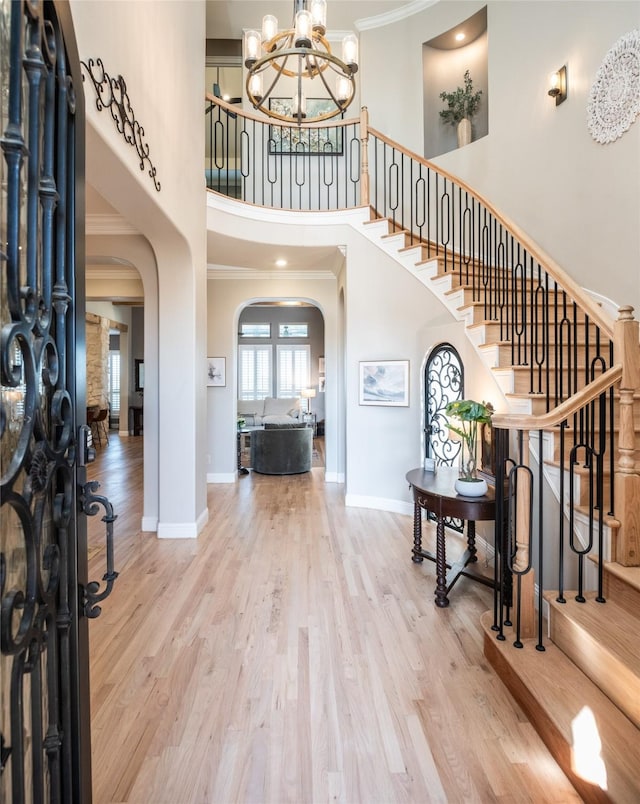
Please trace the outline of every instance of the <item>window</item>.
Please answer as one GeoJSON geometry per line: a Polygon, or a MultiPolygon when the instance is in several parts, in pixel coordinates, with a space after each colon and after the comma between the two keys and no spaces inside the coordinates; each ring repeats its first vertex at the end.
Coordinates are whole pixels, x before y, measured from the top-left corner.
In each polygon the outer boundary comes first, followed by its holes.
{"type": "Polygon", "coordinates": [[[271,338],[271,324],[267,323],[256,323],[250,322],[248,323],[241,323],[239,335],[245,338],[271,338]]]}
{"type": "Polygon", "coordinates": [[[245,400],[262,399],[272,394],[273,383],[272,376],[272,345],[239,345],[238,366],[238,399],[245,400]]]}
{"type": "Polygon", "coordinates": [[[282,346],[278,345],[277,350],[278,370],[277,397],[294,397],[300,395],[301,390],[309,386],[310,372],[310,347],[306,345],[292,345],[282,346]]]}
{"type": "Polygon", "coordinates": [[[110,351],[108,365],[108,397],[111,414],[117,417],[120,411],[120,351],[110,351]]]}
{"type": "Polygon", "coordinates": [[[308,338],[308,323],[290,323],[288,324],[279,324],[279,338],[308,338]]]}

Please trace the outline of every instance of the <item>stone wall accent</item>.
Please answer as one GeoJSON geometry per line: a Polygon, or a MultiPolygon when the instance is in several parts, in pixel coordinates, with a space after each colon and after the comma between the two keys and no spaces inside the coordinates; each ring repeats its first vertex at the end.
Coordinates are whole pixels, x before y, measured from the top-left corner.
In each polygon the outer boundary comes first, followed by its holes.
{"type": "Polygon", "coordinates": [[[96,406],[102,409],[108,406],[108,368],[110,320],[87,312],[86,317],[86,380],[87,403],[88,407],[96,406]]]}

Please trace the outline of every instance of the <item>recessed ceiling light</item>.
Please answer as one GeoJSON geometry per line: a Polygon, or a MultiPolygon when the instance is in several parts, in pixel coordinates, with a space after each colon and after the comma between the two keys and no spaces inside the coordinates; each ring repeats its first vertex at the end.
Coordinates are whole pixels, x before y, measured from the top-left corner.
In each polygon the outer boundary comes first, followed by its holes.
{"type": "Polygon", "coordinates": [[[455,40],[461,42],[459,41],[463,41],[465,38],[465,34],[462,32],[460,32],[455,35],[455,40]]]}
{"type": "Polygon", "coordinates": [[[277,267],[285,267],[287,264],[287,260],[280,258],[281,259],[277,259],[275,264],[276,264],[277,267]]]}

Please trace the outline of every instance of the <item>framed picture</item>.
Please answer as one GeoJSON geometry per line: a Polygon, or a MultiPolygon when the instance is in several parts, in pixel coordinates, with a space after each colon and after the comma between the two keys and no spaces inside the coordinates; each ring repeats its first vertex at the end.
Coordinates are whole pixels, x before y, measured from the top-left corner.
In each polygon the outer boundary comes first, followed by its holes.
{"type": "Polygon", "coordinates": [[[496,447],[493,435],[493,429],[491,423],[484,423],[480,425],[480,432],[479,436],[480,448],[479,474],[490,482],[495,482],[496,466],[496,447]]]}
{"type": "Polygon", "coordinates": [[[319,393],[324,393],[326,385],[325,387],[326,380],[324,376],[320,376],[322,377],[319,377],[319,388],[318,386],[319,393]]]}
{"type": "MultiPolygon", "coordinates": [[[[343,151],[343,128],[333,126],[304,129],[294,125],[289,125],[283,122],[270,125],[268,149],[270,154],[335,155],[341,155],[343,151]]],[[[315,117],[325,112],[331,111],[335,107],[330,99],[308,98],[307,103],[307,109],[308,117],[315,117]]],[[[292,98],[269,98],[269,109],[284,115],[292,116],[292,98]]]]}
{"type": "Polygon", "coordinates": [[[223,357],[207,357],[207,386],[226,386],[226,359],[223,357]]]}
{"type": "Polygon", "coordinates": [[[359,376],[359,405],[396,406],[409,406],[409,360],[391,360],[389,361],[361,361],[359,376]]]}
{"type": "Polygon", "coordinates": [[[144,361],[141,359],[135,359],[134,363],[135,365],[135,391],[144,391],[144,361]]]}

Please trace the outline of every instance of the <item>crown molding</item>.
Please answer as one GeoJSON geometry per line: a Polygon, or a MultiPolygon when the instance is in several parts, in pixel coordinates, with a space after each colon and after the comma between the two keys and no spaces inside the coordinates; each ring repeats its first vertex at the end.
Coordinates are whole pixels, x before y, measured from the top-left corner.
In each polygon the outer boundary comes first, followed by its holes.
{"type": "Polygon", "coordinates": [[[331,280],[335,281],[336,277],[335,273],[329,270],[316,270],[265,271],[240,267],[226,266],[220,266],[209,264],[207,268],[207,279],[226,279],[255,281],[260,280],[331,280]]]}
{"type": "Polygon", "coordinates": [[[440,0],[412,0],[403,6],[397,9],[374,16],[357,20],[353,23],[358,31],[370,30],[388,25],[405,19],[424,10],[429,7],[436,4],[440,0]]]}
{"type": "Polygon", "coordinates": [[[141,281],[139,274],[134,268],[114,267],[115,268],[101,266],[95,267],[87,265],[85,271],[85,275],[87,279],[96,280],[126,280],[141,281]]]}
{"type": "Polygon", "coordinates": [[[139,231],[118,214],[87,214],[85,217],[85,235],[140,235],[139,231]]]}

